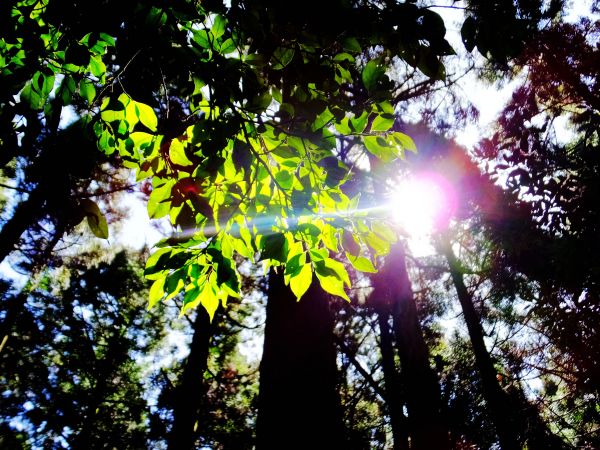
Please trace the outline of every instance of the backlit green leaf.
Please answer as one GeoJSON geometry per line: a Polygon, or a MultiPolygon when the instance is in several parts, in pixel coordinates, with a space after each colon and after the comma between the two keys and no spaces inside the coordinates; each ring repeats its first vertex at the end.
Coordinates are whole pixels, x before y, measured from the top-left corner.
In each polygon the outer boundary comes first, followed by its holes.
{"type": "Polygon", "coordinates": [[[172,163],[182,166],[189,166],[193,164],[187,157],[184,146],[179,139],[173,139],[169,147],[169,157],[172,163]]]}
{"type": "Polygon", "coordinates": [[[340,277],[338,273],[330,267],[326,266],[325,261],[318,261],[314,263],[315,272],[322,288],[329,293],[343,298],[348,301],[350,301],[344,289],[344,281],[340,277]]]}
{"type": "Polygon", "coordinates": [[[304,264],[301,268],[298,273],[290,277],[290,287],[292,291],[298,300],[303,296],[310,286],[312,281],[312,269],[310,264],[304,264]]]}
{"type": "Polygon", "coordinates": [[[346,251],[346,256],[348,260],[352,265],[356,269],[362,272],[372,273],[376,273],[377,271],[372,262],[368,259],[364,257],[360,256],[354,256],[347,252],[346,251]]]}
{"type": "Polygon", "coordinates": [[[385,162],[389,162],[395,159],[399,156],[399,149],[395,146],[390,145],[386,138],[382,136],[367,136],[363,138],[364,144],[368,151],[374,155],[378,158],[385,162]]]}
{"type": "Polygon", "coordinates": [[[166,277],[161,277],[154,281],[149,291],[149,302],[148,309],[154,307],[164,296],[164,285],[166,277]]]}
{"type": "Polygon", "coordinates": [[[82,199],[80,202],[80,206],[86,217],[90,229],[95,236],[104,239],[108,239],[109,234],[107,222],[105,217],[100,210],[97,204],[91,200],[87,199],[82,199]]]}
{"type": "Polygon", "coordinates": [[[83,78],[79,84],[79,90],[81,97],[85,99],[88,103],[92,104],[96,96],[96,90],[94,84],[90,80],[83,78]]]}
{"type": "Polygon", "coordinates": [[[227,23],[226,19],[222,16],[221,15],[217,15],[214,20],[214,23],[212,29],[211,27],[211,31],[215,38],[219,38],[220,37],[224,34],[226,27],[227,23]]]}
{"type": "Polygon", "coordinates": [[[384,132],[389,130],[393,126],[395,118],[389,115],[385,115],[377,115],[374,119],[371,126],[371,131],[377,131],[384,132]]]}
{"type": "Polygon", "coordinates": [[[152,131],[156,131],[158,122],[157,117],[154,111],[151,107],[147,105],[142,103],[136,102],[135,105],[136,114],[142,124],[152,131]]]}
{"type": "Polygon", "coordinates": [[[364,85],[368,91],[373,91],[376,87],[378,82],[385,74],[385,69],[378,60],[372,60],[367,63],[363,69],[362,74],[362,80],[364,85]]]}

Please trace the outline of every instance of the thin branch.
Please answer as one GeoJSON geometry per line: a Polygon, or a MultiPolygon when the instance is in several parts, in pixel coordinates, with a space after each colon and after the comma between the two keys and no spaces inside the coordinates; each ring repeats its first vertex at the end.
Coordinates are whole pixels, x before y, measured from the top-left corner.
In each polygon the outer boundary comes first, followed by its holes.
{"type": "Polygon", "coordinates": [[[3,183],[0,183],[0,187],[2,187],[8,189],[14,190],[18,192],[29,194],[31,194],[32,191],[21,188],[15,186],[11,186],[3,183]]]}
{"type": "Polygon", "coordinates": [[[335,337],[335,340],[338,345],[340,349],[346,356],[350,362],[356,369],[375,392],[376,394],[380,396],[383,401],[386,401],[386,397],[385,393],[379,384],[372,376],[360,363],[345,343],[341,337],[335,337]]]}

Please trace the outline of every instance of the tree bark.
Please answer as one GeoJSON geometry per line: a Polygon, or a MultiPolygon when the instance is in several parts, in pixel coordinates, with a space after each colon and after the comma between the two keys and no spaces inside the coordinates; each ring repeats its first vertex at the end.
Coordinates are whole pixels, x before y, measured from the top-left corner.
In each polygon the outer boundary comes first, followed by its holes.
{"type": "Polygon", "coordinates": [[[441,396],[437,376],[430,366],[428,348],[423,336],[418,317],[412,290],[406,267],[405,254],[401,244],[397,244],[392,250],[381,273],[376,279],[375,293],[382,295],[391,303],[394,336],[401,365],[401,377],[407,409],[410,440],[410,448],[418,450],[446,449],[450,447],[448,428],[443,418],[441,396]]]}
{"type": "Polygon", "coordinates": [[[377,315],[380,337],[379,341],[382,358],[382,366],[384,377],[386,397],[386,403],[389,413],[394,445],[394,450],[409,450],[409,443],[407,429],[406,417],[403,410],[402,388],[395,361],[394,345],[389,323],[390,314],[387,308],[379,308],[377,315]]]}
{"type": "Polygon", "coordinates": [[[260,384],[257,426],[257,449],[345,449],[345,435],[337,383],[338,379],[332,320],[328,304],[328,298],[315,281],[299,303],[289,287],[285,286],[282,273],[275,273],[272,269],[269,280],[264,347],[260,370],[260,384]]]}
{"type": "Polygon", "coordinates": [[[194,331],[189,354],[179,383],[176,389],[173,413],[173,426],[168,437],[168,450],[193,450],[196,437],[195,429],[205,392],[204,375],[207,368],[207,364],[212,327],[208,314],[203,307],[197,307],[197,314],[193,327],[194,331]]]}
{"type": "Polygon", "coordinates": [[[493,420],[502,450],[519,450],[523,447],[519,444],[518,430],[518,420],[514,420],[520,413],[512,408],[507,394],[503,391],[497,380],[498,375],[491,357],[485,345],[484,334],[480,318],[474,306],[472,298],[465,285],[460,266],[448,241],[443,238],[440,244],[443,253],[448,262],[452,279],[454,283],[467,327],[477,366],[481,379],[484,395],[493,420]]]}
{"type": "Polygon", "coordinates": [[[9,253],[15,249],[20,237],[36,219],[37,215],[43,204],[43,195],[42,190],[38,187],[31,193],[27,199],[19,203],[16,207],[13,215],[4,225],[0,231],[0,264],[7,257],[9,253]]]}
{"type": "Polygon", "coordinates": [[[21,292],[13,296],[5,294],[5,296],[1,302],[1,309],[4,313],[4,317],[0,323],[0,355],[9,344],[9,340],[13,332],[13,328],[18,316],[26,301],[26,293],[25,295],[22,290],[21,292]]]}

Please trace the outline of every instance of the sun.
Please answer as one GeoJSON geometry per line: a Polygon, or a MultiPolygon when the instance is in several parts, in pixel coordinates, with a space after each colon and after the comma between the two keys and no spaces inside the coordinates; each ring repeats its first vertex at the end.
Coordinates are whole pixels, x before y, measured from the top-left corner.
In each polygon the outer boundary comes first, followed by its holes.
{"type": "Polygon", "coordinates": [[[393,189],[389,199],[390,212],[394,220],[410,238],[417,239],[430,236],[433,232],[438,231],[446,227],[455,207],[454,193],[450,184],[441,176],[437,174],[430,173],[409,176],[401,180],[393,189]]]}

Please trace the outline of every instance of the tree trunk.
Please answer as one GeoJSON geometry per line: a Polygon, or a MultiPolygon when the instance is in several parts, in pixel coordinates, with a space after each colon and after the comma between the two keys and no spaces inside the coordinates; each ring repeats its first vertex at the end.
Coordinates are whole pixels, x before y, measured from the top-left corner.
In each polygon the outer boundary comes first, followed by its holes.
{"type": "Polygon", "coordinates": [[[382,357],[381,361],[384,377],[386,397],[386,403],[391,424],[394,446],[394,450],[409,450],[409,445],[406,419],[403,410],[402,388],[395,361],[394,345],[389,323],[390,314],[388,308],[379,308],[377,315],[380,334],[380,349],[382,357]]]}
{"type": "Polygon", "coordinates": [[[381,273],[376,279],[376,290],[391,302],[394,335],[401,366],[401,378],[404,389],[408,415],[409,433],[411,437],[411,449],[424,450],[439,449],[437,450],[449,449],[449,437],[447,425],[443,419],[441,398],[439,384],[435,373],[430,366],[428,348],[422,334],[412,290],[406,267],[405,254],[401,244],[397,244],[392,250],[381,273]]]}
{"type": "Polygon", "coordinates": [[[337,372],[332,319],[328,304],[328,298],[315,281],[299,303],[289,287],[285,286],[282,273],[276,273],[272,270],[269,276],[268,298],[263,356],[260,369],[260,385],[257,426],[257,446],[258,450],[271,449],[345,449],[345,436],[339,395],[337,391],[337,372]]]}
{"type": "Polygon", "coordinates": [[[21,291],[20,293],[13,296],[6,294],[5,298],[2,299],[1,305],[1,309],[4,313],[4,317],[0,323],[0,355],[8,345],[11,335],[14,331],[13,328],[19,314],[24,306],[27,296],[21,291]]]}
{"type": "Polygon", "coordinates": [[[448,262],[451,274],[457,293],[470,338],[477,366],[480,373],[484,395],[495,426],[502,450],[518,450],[522,448],[519,442],[518,433],[518,418],[520,412],[512,408],[508,397],[499,384],[497,378],[498,374],[484,341],[484,334],[479,315],[475,309],[472,299],[465,285],[460,267],[448,241],[442,238],[441,247],[444,255],[448,262]]]}
{"type": "Polygon", "coordinates": [[[168,450],[190,450],[194,448],[198,416],[205,392],[204,375],[207,368],[207,362],[209,351],[209,345],[212,332],[212,328],[208,314],[203,307],[197,307],[197,314],[193,327],[194,331],[189,354],[182,375],[175,392],[175,398],[173,412],[173,426],[168,437],[168,450]]]}
{"type": "Polygon", "coordinates": [[[16,207],[13,215],[4,225],[0,231],[0,263],[7,257],[9,253],[15,249],[20,237],[34,221],[43,203],[43,195],[42,190],[38,187],[32,192],[26,200],[20,202],[16,207]]]}

